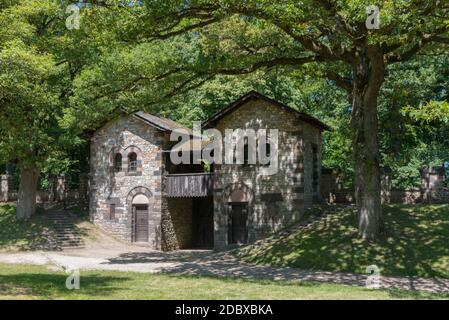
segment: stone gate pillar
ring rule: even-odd
[[[79,175],[79,193],[80,201],[87,203],[88,199],[89,189],[89,178],[88,174],[84,173],[83,173]]]
[[[0,202],[8,202],[9,200],[9,194],[10,190],[9,189],[11,182],[10,183],[11,177],[11,176],[7,174],[0,176]]]
[[[53,175],[50,175],[48,179],[49,179],[49,196],[48,198],[49,202],[56,202],[57,200],[57,177]]]
[[[62,174],[57,176],[56,191],[56,198],[58,202],[64,202],[66,198],[66,179],[65,175]]]
[[[390,203],[391,201],[391,195],[392,183],[391,178],[392,172],[391,168],[387,167],[383,167],[381,173],[381,199],[382,203]]]
[[[423,202],[433,203],[439,201],[439,195],[440,191],[444,188],[444,178],[445,180],[444,171],[444,167],[425,167],[421,169],[421,190]]]

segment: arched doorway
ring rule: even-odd
[[[148,242],[149,238],[149,200],[146,196],[142,194],[138,194],[133,198],[132,203],[132,207],[134,226],[133,230],[134,234],[133,238],[135,242]]]
[[[154,240],[155,235],[154,230],[150,230],[150,226],[152,222],[154,223],[155,216],[150,213],[152,209],[153,200],[151,191],[148,188],[139,186],[132,189],[128,194],[126,202],[127,204],[127,211],[129,215],[131,240],[133,242],[149,242]]]

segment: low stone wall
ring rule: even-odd
[[[53,194],[49,191],[45,190],[37,190],[36,201],[38,203],[62,202],[65,200],[67,202],[87,202],[86,197],[80,194],[79,190],[72,190],[68,191],[64,197],[59,198],[55,199]],[[17,201],[17,194],[18,194],[17,190],[13,190],[8,193],[7,197],[3,198],[0,202],[12,202]]]
[[[382,192],[382,203],[416,204],[423,203],[438,204],[442,204],[449,203],[449,190],[447,189],[428,193],[422,190],[394,190],[387,192]],[[342,190],[340,191],[330,192],[322,195],[324,201],[328,203],[341,203],[346,204],[355,203],[354,190]]]
[[[425,202],[423,199],[421,191],[417,190],[393,190],[395,191],[382,192],[382,203],[396,203],[413,204]],[[355,203],[354,190],[342,190],[340,191],[330,192],[322,195],[324,201],[328,203],[341,203],[346,204]]]
[[[398,203],[411,204],[422,203],[423,201],[423,196],[421,191],[419,190],[391,190],[393,191],[384,192],[382,196],[382,199],[383,203]]]
[[[87,175],[80,175],[79,188],[75,189],[68,189],[65,177],[63,176],[54,177],[51,183],[49,190],[37,190],[36,203],[68,202],[73,203],[71,202],[88,203],[88,179]],[[12,177],[8,175],[0,175],[0,202],[12,202],[17,201],[18,189],[12,184]]]
[[[391,188],[391,171],[386,170],[381,178],[381,189],[382,203],[401,203],[405,204],[432,203],[438,204],[449,203],[449,189],[444,187],[444,179],[445,181],[444,170],[440,167],[424,168],[421,171],[421,188],[412,190],[399,190]],[[321,193],[323,200],[329,203],[355,203],[354,190],[342,188],[339,175],[331,170],[327,169],[322,171],[321,186]]]

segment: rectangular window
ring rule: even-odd
[[[109,218],[110,220],[114,220],[115,218],[115,213],[116,205],[114,204],[110,204],[109,211]]]

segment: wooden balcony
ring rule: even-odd
[[[204,197],[211,196],[213,192],[213,174],[203,173],[191,173],[187,174],[169,174],[165,175],[165,195],[168,197]]]

